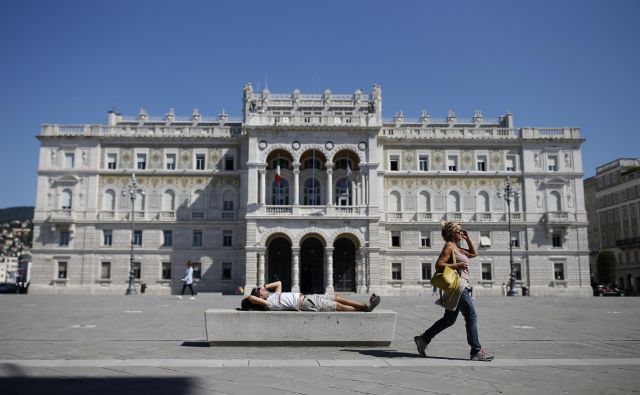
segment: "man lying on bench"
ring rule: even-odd
[[[307,295],[299,293],[287,292],[282,292],[282,285],[281,281],[276,281],[262,286],[253,288],[250,296],[242,300],[242,310],[283,310],[306,311],[320,312],[343,311],[347,312],[356,311],[362,311],[371,312],[380,302],[380,297],[372,293],[368,304],[362,303],[345,298],[339,295],[309,294]],[[268,289],[276,289],[272,294]]]

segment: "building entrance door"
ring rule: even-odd
[[[333,263],[333,278],[335,292],[356,292],[355,269],[355,246],[353,242],[346,238],[339,238],[334,242]]]
[[[301,246],[300,261],[300,292],[304,294],[322,294],[325,292],[324,287],[324,247],[321,241],[315,238],[309,238],[304,240]]]
[[[268,247],[268,261],[266,277],[266,282],[282,281],[283,291],[291,291],[291,259],[292,255],[290,242],[284,238],[280,237],[271,241]]]

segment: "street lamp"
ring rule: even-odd
[[[138,294],[134,285],[134,270],[133,266],[134,262],[134,243],[135,233],[134,229],[135,219],[135,204],[137,188],[137,184],[136,180],[135,173],[133,173],[131,183],[129,186],[128,190],[123,191],[123,197],[128,193],[131,201],[131,232],[130,255],[130,261],[129,282],[128,287],[126,291],[126,295],[133,295]]]
[[[511,213],[510,209],[511,199],[513,192],[509,177],[507,177],[506,184],[504,191],[504,197],[507,204],[508,212],[508,227],[509,253],[510,271],[509,290],[506,296],[517,296],[517,292],[515,286],[516,276],[514,270],[513,255],[512,251],[513,247],[511,236]]]

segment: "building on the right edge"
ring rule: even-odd
[[[584,181],[585,203],[589,223],[588,228],[588,234],[592,283],[600,283],[597,271],[597,257],[600,251],[608,250],[613,252],[617,261],[616,287],[625,290],[625,294],[638,293],[640,282],[640,176],[640,158],[620,158],[605,164],[597,168],[595,176],[589,178]]]

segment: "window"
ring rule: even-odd
[[[232,263],[230,262],[223,262],[222,265],[221,279],[224,280],[231,280],[232,278]]]
[[[72,207],[72,191],[69,189],[65,189],[62,191],[62,195],[61,197],[62,201],[61,208],[64,210],[70,210]]]
[[[429,159],[428,155],[419,155],[419,170],[422,171],[427,171],[429,170],[428,159]]]
[[[201,263],[199,262],[194,262],[192,263],[193,273],[193,278],[198,280],[201,279]]]
[[[164,280],[170,280],[171,278],[171,262],[162,262],[161,265],[161,279]]]
[[[70,237],[70,232],[67,230],[61,230],[59,234],[59,246],[67,246],[69,245]]]
[[[100,279],[103,280],[109,280],[111,277],[111,262],[101,262],[101,270]]]
[[[421,247],[431,247],[430,236],[429,232],[423,231],[421,231],[420,239],[421,241]]]
[[[422,280],[424,281],[426,280],[430,280],[432,276],[432,272],[431,263],[424,262],[420,265],[422,265]]]
[[[515,172],[516,170],[516,159],[515,155],[507,155],[506,158],[505,170],[511,172]]]
[[[65,159],[64,164],[64,168],[67,169],[73,169],[74,167],[74,153],[65,153],[64,158]]]
[[[195,169],[198,170],[205,170],[205,154],[196,154],[195,163]]]
[[[163,242],[162,246],[165,247],[170,247],[172,246],[173,238],[173,234],[172,230],[163,230]]]
[[[476,162],[477,166],[476,168],[478,172],[479,171],[483,172],[487,171],[487,156],[485,155],[479,155],[478,154]]]
[[[393,280],[402,280],[402,264],[400,263],[392,263],[391,271],[392,279]]]
[[[400,233],[399,231],[392,231],[391,234],[391,246],[394,247],[399,247],[401,246],[401,242]]]
[[[565,280],[564,268],[564,264],[562,263],[554,263],[554,280],[558,281],[559,280]]]
[[[135,279],[140,279],[141,277],[141,262],[133,262],[132,264],[132,268],[133,274]]]
[[[390,171],[399,171],[399,155],[390,155]]]
[[[192,233],[192,247],[202,247],[203,237],[203,235],[202,230],[194,230]]]
[[[58,261],[57,274],[57,278],[60,279],[67,279],[67,262],[65,261]]]
[[[456,155],[449,155],[447,158],[447,167],[448,171],[457,171],[458,163],[458,159]]]
[[[224,170],[234,170],[234,157],[230,155],[226,155],[224,159]]]
[[[492,267],[491,263],[482,263],[481,266],[482,276],[482,280],[489,281],[493,280],[492,279]]]
[[[556,155],[549,155],[548,158],[548,170],[552,172],[554,172],[558,171],[558,160]]]
[[[513,263],[513,271],[515,275],[515,279],[519,281],[523,280],[522,279],[522,272],[521,263]]]
[[[519,232],[517,231],[512,231],[510,241],[511,239],[511,246],[514,247],[520,247],[519,236]]]
[[[111,230],[105,230],[107,229],[103,230],[103,246],[112,246],[113,240],[113,231]]]
[[[175,170],[176,168],[176,154],[170,153],[172,154],[166,154],[165,163],[165,168],[168,170]]]
[[[146,154],[142,153],[138,153],[136,156],[136,162],[137,164],[136,168],[140,170],[142,170],[146,169]]]
[[[555,230],[552,234],[552,247],[559,248],[563,247],[562,246],[562,237],[561,232],[555,232]]]
[[[133,239],[133,245],[138,246],[142,246],[142,230],[134,230]]]
[[[491,247],[491,242],[490,231],[480,231],[480,241],[479,243],[480,247],[484,247],[486,248]]]
[[[223,246],[226,247],[231,247],[232,245],[232,231],[230,230],[223,230]]]
[[[111,170],[117,169],[117,154],[113,153],[109,153],[108,155],[107,153],[107,169],[113,169]]]
[[[233,200],[224,200],[223,203],[223,211],[233,211],[234,209],[234,204]]]

